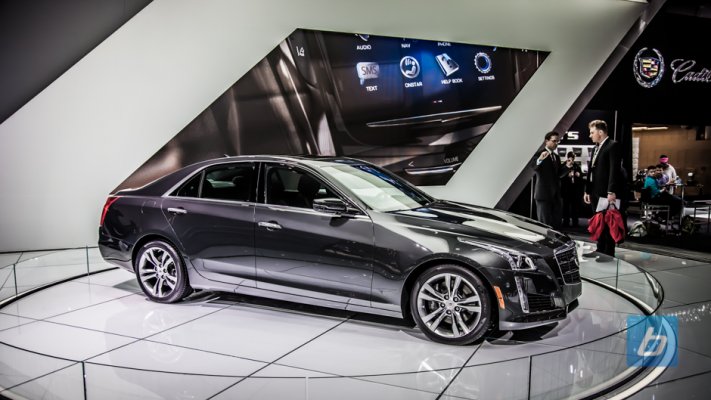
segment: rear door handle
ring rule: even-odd
[[[182,215],[187,214],[187,210],[181,207],[182,208],[169,208],[166,210],[170,213],[177,215]]]
[[[275,230],[282,229],[282,226],[276,222],[272,222],[260,221],[262,222],[258,222],[258,226],[261,227],[267,228],[269,230]]]

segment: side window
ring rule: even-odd
[[[242,164],[229,164],[217,166],[205,171],[200,198],[239,201],[251,201],[254,190],[253,186],[255,169],[254,165],[250,163]]]
[[[304,208],[313,208],[313,200],[321,198],[336,198],[340,197],[333,192],[318,179],[306,172],[298,169],[281,166],[270,166],[266,172],[266,203],[270,204]]]
[[[200,181],[202,178],[202,173],[198,173],[181,186],[179,189],[172,193],[172,196],[185,197],[192,197],[196,198],[199,194],[199,189]]]

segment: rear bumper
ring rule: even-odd
[[[100,227],[98,246],[100,253],[105,261],[118,266],[131,272],[133,272],[133,267],[131,257],[131,250],[132,246],[130,246],[126,243],[115,239],[108,235]]]

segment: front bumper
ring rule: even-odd
[[[504,309],[499,308],[499,330],[514,330],[525,329],[557,322],[566,318],[568,313],[581,293],[582,284],[565,285],[559,290],[550,293],[545,291],[534,293],[529,291],[522,294],[518,292],[504,297]]]
[[[497,270],[491,284],[498,287],[502,296],[494,305],[498,310],[498,325],[500,330],[513,330],[526,329],[557,322],[566,318],[569,312],[575,305],[577,299],[582,293],[582,283],[578,275],[573,278],[563,275],[558,267],[556,259],[550,259],[533,271]]]
[[[506,331],[519,330],[528,329],[555,323],[565,319],[570,311],[578,306],[577,299],[567,305],[564,309],[547,312],[539,313],[521,318],[516,318],[512,321],[499,321],[499,330]]]

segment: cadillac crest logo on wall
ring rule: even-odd
[[[657,85],[660,81],[664,73],[665,67],[663,56],[658,50],[653,48],[650,51],[647,47],[643,47],[635,56],[633,66],[633,72],[636,80],[642,87],[651,88]]]

